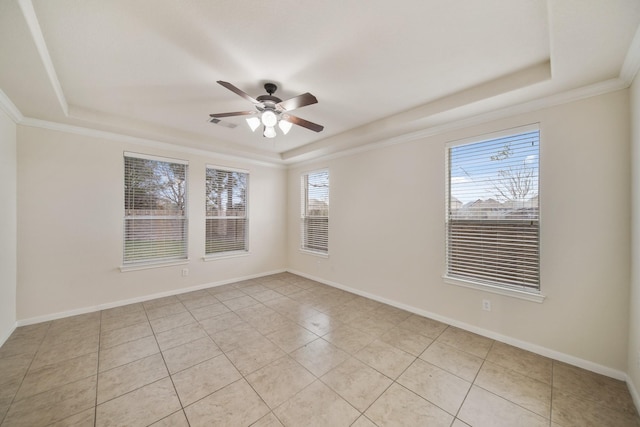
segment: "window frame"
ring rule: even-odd
[[[330,208],[330,172],[329,168],[320,168],[301,173],[300,186],[301,201],[300,218],[300,243],[299,250],[304,253],[325,257],[329,257],[329,238]],[[309,207],[309,188],[308,181],[310,175],[320,174],[326,172],[328,185],[326,194],[327,202],[327,216],[308,215]],[[317,219],[326,218],[326,249],[323,249],[307,245],[309,233],[307,223],[308,219]]]
[[[122,196],[123,203],[122,242],[122,251],[120,271],[122,272],[185,264],[189,263],[189,169],[189,162],[185,160],[133,152],[124,151],[123,156],[122,187],[123,191]],[[184,202],[183,215],[128,215],[126,205],[126,158],[132,158],[164,163],[180,165],[184,165]],[[177,220],[183,220],[182,228],[184,252],[180,256],[157,257],[153,257],[131,260],[126,259],[127,252],[126,247],[128,241],[127,236],[127,222],[135,219],[142,220],[148,219]]]
[[[442,277],[445,283],[494,293],[540,303],[544,301],[545,297],[541,290],[541,231],[542,220],[540,199],[541,171],[542,135],[539,123],[521,126],[478,136],[447,142],[445,148],[445,271]],[[537,188],[538,205],[537,234],[537,262],[538,284],[537,288],[512,284],[493,282],[485,279],[460,276],[450,273],[449,257],[450,253],[450,233],[449,224],[451,215],[450,209],[451,187],[451,148],[472,144],[490,143],[500,139],[538,131]],[[512,220],[506,219],[503,223],[512,223]]]
[[[245,221],[244,230],[244,249],[207,253],[207,238],[208,228],[207,221],[211,219],[238,219],[238,216],[212,216],[207,214],[207,200],[205,197],[205,244],[203,260],[208,261],[226,258],[249,255],[250,219],[249,211],[250,179],[250,171],[248,170],[223,166],[207,164],[205,167],[205,196],[208,197],[207,190],[207,184],[208,176],[207,172],[209,169],[224,172],[229,172],[240,173],[246,175],[245,180],[245,197],[244,216],[242,217]]]

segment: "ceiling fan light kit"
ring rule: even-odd
[[[278,119],[275,113],[271,110],[268,109],[262,112],[261,118],[262,124],[266,127],[273,127],[277,124],[278,120]]]
[[[279,121],[278,125],[282,132],[286,135],[292,127],[293,125],[292,123],[284,119],[283,119]]]
[[[250,117],[246,119],[247,122],[252,132],[253,132],[260,126],[261,122],[260,118],[253,116],[255,117]]]
[[[315,123],[306,120],[289,114],[289,111],[309,105],[317,103],[317,98],[308,92],[290,99],[283,101],[279,98],[273,95],[277,89],[276,85],[272,83],[266,83],[264,87],[268,94],[259,96],[255,99],[230,83],[222,81],[218,81],[219,84],[254,104],[256,110],[225,113],[210,114],[210,122],[232,128],[236,126],[221,120],[220,118],[247,115],[253,116],[246,119],[248,125],[253,133],[262,123],[263,127],[263,136],[269,138],[273,138],[277,135],[275,127],[278,126],[285,136],[290,130],[294,124],[316,132],[321,132],[324,127]]]
[[[263,136],[269,138],[274,138],[276,135],[276,131],[274,127],[265,127],[263,135]]]

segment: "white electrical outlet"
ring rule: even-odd
[[[482,309],[486,311],[491,311],[491,301],[487,299],[483,299],[482,302]]]
[[[182,277],[187,277],[189,275],[189,271],[188,268],[183,268],[182,271]]]

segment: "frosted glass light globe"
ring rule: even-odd
[[[276,131],[274,127],[265,127],[264,133],[263,135],[268,138],[274,138],[276,135]]]
[[[261,120],[264,126],[273,128],[277,123],[277,117],[275,113],[273,111],[267,110],[262,113]]]
[[[257,117],[251,117],[246,119],[247,122],[252,131],[255,131],[260,125],[260,119]]]
[[[288,133],[292,126],[292,123],[284,120],[279,120],[281,121],[277,124],[285,135]]]

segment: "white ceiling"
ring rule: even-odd
[[[640,18],[640,2],[636,0],[371,0],[313,1],[309,0],[243,1],[182,0],[0,0],[0,88],[24,117],[106,131],[257,159],[290,162],[354,147],[456,121],[491,111],[610,82],[629,84],[621,76],[633,61]],[[295,126],[288,135],[267,139],[249,130],[242,117],[226,119],[239,125],[234,130],[206,122],[210,113],[253,109],[250,103],[217,84],[217,80],[228,81],[254,97],[265,93],[263,83],[274,82],[279,86],[276,96],[285,99],[310,91],[320,102],[294,111],[295,115],[326,126],[320,134]]]

